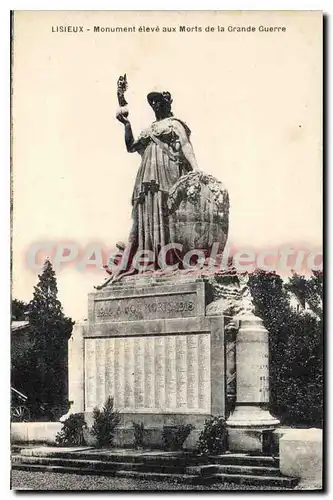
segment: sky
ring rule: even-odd
[[[16,12],[14,21],[12,123],[13,238],[13,297],[29,301],[38,273],[27,266],[27,253],[36,242],[71,243],[79,245],[83,252],[87,245],[99,243],[111,249],[119,239],[126,241],[130,227],[131,194],[140,159],[138,155],[127,153],[124,146],[123,127],[114,117],[117,109],[116,84],[119,75],[127,73],[129,84],[127,98],[133,130],[136,135],[155,118],[146,100],[146,94],[155,87],[170,91],[173,97],[173,113],[188,124],[192,131],[192,142],[199,167],[226,183],[230,197],[230,222],[229,243],[237,247],[267,248],[285,245],[320,247],[322,243],[322,54],[321,17],[319,13],[272,12],[268,13],[194,12]],[[76,319],[87,316],[87,293],[104,280],[104,270],[79,270],[77,263],[57,271],[59,294],[65,313]],[[93,33],[93,26],[136,26],[136,33]],[[162,33],[163,26],[203,27],[202,32]],[[51,30],[64,25],[83,25],[84,33],[59,33]],[[278,33],[257,32],[260,25],[286,27],[286,31]],[[228,26],[255,26],[257,31],[242,33],[228,31]],[[159,27],[161,32],[138,32],[139,26]],[[226,31],[205,32],[207,26],[224,26]]]

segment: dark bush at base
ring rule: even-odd
[[[133,423],[134,431],[134,448],[139,449],[137,448],[142,448],[144,445],[144,435],[145,431],[144,429],[144,425],[141,421],[141,423],[131,422]]]
[[[197,447],[197,452],[201,454],[209,454],[216,455],[225,453],[227,450],[227,430],[225,420],[221,417],[212,417],[206,420],[204,427],[199,437]]]
[[[185,441],[191,432],[195,427],[191,424],[185,424],[187,425],[169,426],[164,426],[163,429],[162,436],[164,444],[164,449],[170,451],[177,451],[181,450]]]
[[[56,444],[60,446],[65,446],[86,445],[85,440],[83,434],[83,429],[86,425],[83,414],[73,414],[63,423],[63,427],[61,430],[56,436]]]
[[[108,397],[101,411],[98,407],[94,407],[93,414],[94,422],[91,430],[91,434],[95,437],[97,442],[97,446],[104,447],[112,447],[116,428],[119,425],[121,417],[118,411],[114,409],[114,400],[112,397]]]

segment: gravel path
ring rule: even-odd
[[[166,491],[175,490],[205,490],[213,491],[230,490],[234,491],[247,490],[259,490],[259,487],[243,486],[227,484],[225,485],[216,483],[210,486],[188,485],[181,484],[179,485],[167,482],[149,481],[100,476],[68,474],[47,472],[33,472],[13,470],[11,474],[11,488],[14,490],[80,490],[123,490],[127,491],[132,490],[162,490]],[[265,490],[280,490],[280,488],[274,487],[263,488]]]

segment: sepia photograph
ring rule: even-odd
[[[324,360],[323,301],[323,11],[19,11],[11,12],[11,317],[10,350],[10,452],[11,490],[74,491],[323,491]]]

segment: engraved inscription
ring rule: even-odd
[[[165,337],[155,337],[154,340],[155,364],[155,408],[163,408],[165,405],[165,358],[164,354],[165,350]]]
[[[258,342],[253,345],[255,346],[248,345],[245,347],[239,346],[237,353],[237,366],[238,370],[237,383],[238,397],[241,402],[254,402],[269,403],[269,388],[268,365],[268,360],[267,345]],[[249,356],[248,349],[252,349]]]
[[[95,348],[95,356],[96,378],[96,405],[100,406],[104,404],[106,398],[105,395],[105,342],[100,339],[96,339]]]
[[[166,398],[165,403],[167,408],[176,408],[176,336],[170,336],[166,338],[165,349],[165,353],[166,369],[165,376]]]
[[[178,408],[187,407],[187,384],[188,368],[187,363],[186,340],[186,336],[177,336],[176,339],[176,362],[177,366],[176,373],[176,404]]]
[[[104,399],[109,395],[114,397],[116,408],[121,411],[131,412],[187,412],[194,411],[206,413],[210,413],[210,334],[176,335],[140,337],[125,337],[98,339],[87,339],[85,344],[86,376],[86,410],[91,411],[95,406],[104,404]],[[262,380],[263,387],[266,382]]]
[[[105,347],[105,391],[106,397],[110,396],[113,397],[114,395],[114,351],[115,339],[111,338],[111,339],[104,339]]]
[[[135,377],[134,381],[135,393],[135,408],[144,408],[144,390],[145,392],[144,379],[145,358],[144,355],[144,344],[145,338],[135,338]]]
[[[198,349],[198,335],[187,335],[187,366],[188,372],[187,395],[187,404],[188,408],[198,408],[198,360],[199,356]]]
[[[139,298],[129,298],[131,297],[113,299],[97,300],[94,303],[94,320],[98,322],[103,321],[129,321],[153,319],[160,319],[176,317],[192,316],[196,315],[196,296],[193,292],[187,295],[180,295],[175,297],[165,296],[156,297],[148,296],[143,296]]]
[[[125,401],[124,403],[125,407],[130,407],[134,405],[134,372],[135,368],[134,351],[134,339],[130,338],[126,340],[124,350],[124,364],[125,362],[124,371],[124,386],[125,396],[124,394]]]
[[[144,353],[145,360],[144,385],[144,404],[146,408],[154,408],[154,392],[155,394],[154,387],[154,339],[151,339],[148,337],[145,338]]]
[[[158,312],[167,313],[175,313],[192,312],[194,309],[194,302],[192,301],[187,302],[183,301],[170,301],[166,302],[161,302],[149,303],[145,304],[145,309],[146,313],[154,313]]]

